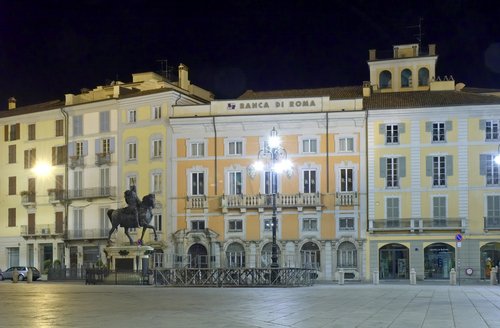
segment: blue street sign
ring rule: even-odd
[[[459,233],[457,233],[455,237],[456,241],[459,242],[463,240],[463,236]]]

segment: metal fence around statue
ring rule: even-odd
[[[137,228],[137,215],[128,207],[115,210],[113,209],[108,210],[107,214],[111,222],[112,226],[109,232],[108,239],[108,243],[110,243],[112,233],[120,226],[124,228],[124,232],[129,239],[131,245],[135,244],[128,230],[131,228]],[[149,194],[143,197],[142,201],[137,209],[138,215],[139,227],[143,227],[141,238],[137,241],[141,245],[146,229],[152,229],[154,233],[154,239],[157,241],[156,229],[150,223],[153,217],[152,210],[155,204],[155,194]]]

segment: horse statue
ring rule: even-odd
[[[119,226],[123,227],[126,235],[129,239],[130,245],[134,245],[134,242],[128,232],[129,228],[136,228],[137,226],[135,213],[131,212],[129,208],[122,208],[118,209],[111,209],[106,212],[111,222],[112,226],[109,232],[108,239],[108,243],[110,243],[111,235]],[[141,245],[146,229],[148,228],[152,229],[155,235],[154,240],[158,241],[156,230],[150,223],[153,217],[152,210],[155,205],[155,194],[149,194],[144,196],[137,209],[139,221],[139,227],[143,227],[141,238],[137,241]]]

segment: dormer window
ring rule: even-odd
[[[407,69],[404,69],[401,73],[401,87],[411,87],[412,85],[412,74],[411,70]]]
[[[428,86],[429,84],[429,70],[426,68],[420,68],[418,72],[418,85],[421,86]]]
[[[379,78],[379,82],[380,88],[391,88],[392,86],[392,75],[390,71],[385,70],[381,72]]]

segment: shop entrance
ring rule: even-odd
[[[455,267],[455,249],[451,246],[447,244],[441,243],[435,243],[428,246],[424,248],[424,279],[449,279],[450,270]]]
[[[380,279],[409,279],[409,249],[401,244],[390,244],[382,247],[379,251],[379,265]]]
[[[490,279],[491,272],[492,268],[500,264],[500,242],[492,242],[488,243],[481,247],[480,251],[481,253],[481,279]]]

